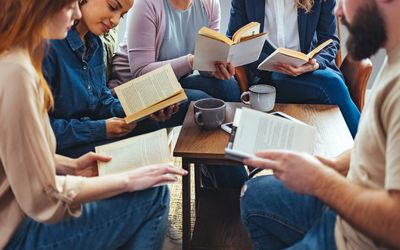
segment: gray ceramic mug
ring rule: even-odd
[[[213,98],[206,98],[198,100],[194,104],[194,115],[195,123],[199,126],[206,129],[212,129],[219,128],[222,123],[224,122],[226,113],[226,105],[224,101],[219,99]]]
[[[275,87],[269,85],[263,84],[257,84],[259,85],[254,85],[249,88],[249,91],[243,92],[241,96],[241,101],[245,104],[250,105],[251,108],[255,109],[260,111],[267,112],[271,111],[274,107],[276,95],[276,91]],[[249,101],[245,101],[244,98],[247,94],[249,97]]]

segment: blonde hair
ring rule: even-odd
[[[315,0],[297,0],[295,1],[297,8],[304,9],[306,13],[310,12],[315,2]]]
[[[42,73],[42,62],[44,55],[44,44],[47,30],[46,29],[46,25],[50,18],[56,14],[69,4],[71,4],[77,0],[1,0],[0,17],[0,54],[13,47],[22,47],[28,50],[31,62],[39,77],[39,87],[43,90],[44,104],[44,111],[52,109],[54,105],[54,100],[50,89]]]

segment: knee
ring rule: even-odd
[[[319,85],[329,97],[333,97],[337,96],[338,97],[343,98],[343,95],[348,95],[348,90],[346,85],[343,79],[338,73],[330,71],[331,70],[323,70],[325,71],[320,74],[316,74],[316,79],[321,84]]]
[[[138,202],[142,204],[148,204],[144,206],[146,207],[150,208],[157,210],[157,211],[162,210],[168,211],[169,207],[170,198],[169,189],[167,185],[164,185],[160,186],[151,188],[141,191],[132,193],[133,196],[137,195],[138,199],[134,202],[133,206],[138,206]]]
[[[164,185],[160,186],[152,188],[153,191],[154,189],[154,200],[155,204],[160,204],[163,208],[168,210],[170,201],[170,194],[169,189],[167,185]]]
[[[236,102],[240,101],[240,88],[238,83],[233,77],[228,80],[223,80],[221,81],[222,89],[220,90],[226,96],[224,101],[232,102]]]
[[[241,207],[241,215],[243,220],[247,219],[249,214],[253,211],[257,211],[270,210],[274,204],[278,203],[278,199],[280,199],[282,191],[284,187],[281,182],[272,176],[263,176],[261,177],[257,177],[246,182],[241,191],[240,205]]]
[[[188,98],[187,102],[190,103],[191,101],[195,101],[201,99],[207,98],[211,98],[212,97],[205,92],[200,90],[194,89],[185,89],[185,94],[186,94]]]

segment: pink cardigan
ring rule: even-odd
[[[165,17],[163,0],[136,0],[132,9],[128,12],[127,25],[124,42],[120,47],[116,57],[128,57],[129,61],[130,70],[133,78],[137,77],[164,65],[170,63],[178,79],[183,76],[192,72],[192,68],[189,62],[189,56],[187,55],[169,60],[163,61],[158,61],[160,47],[165,33],[166,25],[166,17]],[[218,0],[192,0],[195,1],[202,1],[204,7],[208,16],[209,22],[209,28],[219,30],[220,22],[220,6]],[[121,58],[120,62],[124,61],[128,61]],[[118,74],[118,68],[116,70]]]

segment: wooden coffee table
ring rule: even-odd
[[[223,165],[237,165],[240,164],[224,158],[224,150],[230,136],[221,129],[209,131],[201,129],[194,123],[193,102],[189,108],[174,150],[174,157],[182,157],[182,167],[189,172],[182,180],[182,193],[183,207],[182,211],[183,221],[183,249],[249,249],[251,245],[239,217],[239,190],[209,190],[201,191],[200,184],[200,172],[202,164]],[[325,105],[281,104],[276,104],[274,110],[283,112],[317,128],[317,135],[314,152],[321,155],[333,157],[352,147],[353,140],[340,111],[337,106]],[[195,178],[196,212],[197,216],[192,245],[191,242],[191,219],[190,203],[191,197],[190,186],[190,164],[194,164]],[[232,121],[236,108],[240,108],[246,105],[239,103],[227,103],[226,122]],[[213,202],[221,204],[213,207]],[[200,199],[204,197],[204,203]]]

